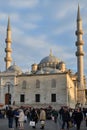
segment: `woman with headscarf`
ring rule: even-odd
[[[24,117],[25,117],[24,113],[22,109],[19,109],[19,114],[18,119],[19,125],[19,129],[24,129]]]

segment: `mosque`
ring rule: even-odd
[[[86,83],[85,82],[85,78],[83,70],[84,69],[83,62],[84,53],[83,48],[84,42],[82,38],[83,34],[82,24],[82,20],[80,14],[80,9],[78,5],[77,18],[77,28],[75,34],[76,34],[77,40],[75,44],[77,49],[76,53],[75,54],[77,58],[77,72],[73,73],[70,69],[66,68],[66,67],[65,63],[61,60],[61,62],[57,57],[53,55],[51,50],[50,49],[50,54],[46,57],[41,59],[41,60],[38,65],[35,63],[31,65],[32,67],[31,71],[29,74],[28,72],[24,73],[23,72],[20,67],[15,64],[12,65],[12,56],[11,58],[12,50],[11,46],[12,42],[11,37],[11,31],[10,20],[8,17],[8,22],[6,36],[6,41],[5,39],[6,44],[5,53],[6,53],[5,62],[6,66],[5,71],[1,72],[0,73],[0,103],[5,105],[9,105],[13,104],[21,106],[28,106],[41,107],[45,107],[52,106],[52,107],[57,109],[61,106],[65,105],[70,107],[74,109],[76,105],[80,104],[84,106],[86,101],[85,90]]]

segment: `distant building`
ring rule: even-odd
[[[4,72],[0,72],[0,103],[3,103],[4,105],[13,104],[20,105],[18,106],[27,105],[37,107],[46,107],[51,106],[54,108],[58,108],[63,105],[65,105],[73,108],[80,103],[83,107],[84,106],[86,101],[85,94],[85,78],[83,70],[83,58],[84,54],[83,49],[83,45],[84,43],[82,39],[83,32],[82,27],[82,19],[81,19],[79,6],[78,5],[77,20],[77,27],[76,34],[77,38],[76,45],[77,49],[76,53],[77,59],[77,71],[78,72],[74,73],[69,69],[67,69],[65,64],[61,59],[61,61],[56,57],[52,54],[52,51],[50,51],[50,54],[46,57],[41,60],[39,64],[33,63],[31,72],[29,72],[23,73],[21,69],[15,64],[11,65],[12,61],[11,52],[12,54],[11,44],[12,40],[11,39],[11,34],[10,19],[8,18],[7,32],[6,41],[6,49],[5,47],[6,56],[5,58],[6,68]]]

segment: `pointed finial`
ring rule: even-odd
[[[77,21],[80,20],[81,20],[80,12],[80,8],[78,3],[78,8],[77,17]]]
[[[10,17],[8,15],[8,22],[7,29],[11,29],[10,24]]]
[[[50,56],[52,56],[52,49],[50,49]]]

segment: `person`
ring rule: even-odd
[[[86,126],[87,128],[87,113],[85,113],[85,118]]]
[[[9,107],[8,111],[7,112],[8,124],[9,129],[13,129],[13,124],[14,112],[12,108],[13,107]]]
[[[77,129],[78,130],[80,130],[81,123],[83,119],[83,115],[81,111],[81,108],[78,108],[75,114],[75,117],[74,117]]]
[[[27,113],[28,122],[30,122],[32,120],[31,115],[31,110],[32,112],[31,108],[29,109],[28,110],[28,115]]]
[[[31,120],[34,121],[35,121],[35,126],[31,126],[34,128],[36,128],[36,125],[38,121],[38,116],[37,111],[33,108],[31,111]]]
[[[24,113],[22,109],[19,109],[19,115],[17,116],[18,118],[19,125],[19,129],[24,129],[24,117],[25,117]]]
[[[77,112],[76,108],[75,108],[72,113],[73,124],[75,128],[76,127],[75,116],[76,112]]]
[[[70,114],[67,107],[65,107],[63,108],[62,117],[62,122],[63,120],[62,126],[62,130],[64,130],[65,124],[67,124],[67,130],[69,130],[69,124],[70,118]]]
[[[63,111],[63,106],[61,106],[61,108],[59,110],[60,119],[62,119],[62,114],[64,110]]]
[[[57,122],[58,113],[57,110],[53,109],[52,114],[53,119],[56,124]]]
[[[40,115],[40,119],[41,125],[40,129],[44,129],[46,117],[46,113],[44,109],[42,108],[41,107]]]
[[[87,108],[83,108],[83,113],[86,126],[87,128]]]
[[[16,109],[15,108],[14,113],[15,125],[17,129],[18,126],[18,118],[19,114],[18,109]]]

